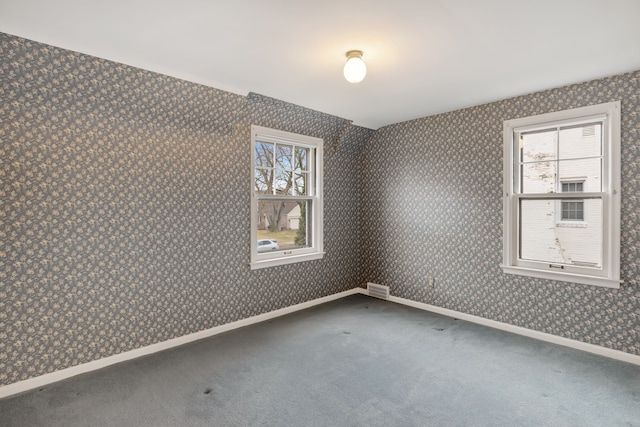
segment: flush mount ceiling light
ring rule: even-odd
[[[351,50],[346,53],[347,61],[343,68],[344,76],[347,81],[351,83],[357,83],[363,80],[366,74],[366,65],[362,59],[363,52],[359,50]]]

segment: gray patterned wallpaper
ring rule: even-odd
[[[640,113],[638,72],[386,127],[376,132],[352,125],[349,121],[256,94],[245,97],[0,33],[0,60],[3,76],[0,139],[0,386],[360,286],[369,281],[390,285],[395,295],[640,355],[638,325],[640,228],[638,212]],[[504,276],[500,269],[502,245],[502,120],[616,99],[622,100],[623,132],[623,289],[614,290]],[[325,138],[325,259],[255,271],[249,270],[250,124]],[[435,277],[435,289],[427,287],[427,277]]]
[[[3,73],[0,160],[2,191],[0,201],[0,386],[360,286],[357,226],[357,159],[372,131],[354,126],[345,120],[255,94],[244,97],[0,33],[1,65]],[[325,138],[325,259],[317,261],[253,271],[249,267],[251,161],[250,156],[250,128],[251,123]]]
[[[393,295],[630,353],[640,355],[640,279],[640,70],[632,73],[574,85],[389,126],[378,130],[363,152],[360,163],[362,184],[360,220],[362,241],[363,279],[390,286]],[[624,284],[619,290],[534,279],[504,274],[499,266],[502,261],[502,189],[503,155],[502,127],[504,120],[595,104],[621,99],[622,107],[622,213],[621,267]],[[428,286],[429,277],[434,277],[434,289]]]

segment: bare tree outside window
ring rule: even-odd
[[[303,246],[307,246],[306,217],[308,200],[296,200],[292,197],[286,196],[307,196],[307,184],[309,177],[309,168],[310,148],[294,145],[257,141],[255,145],[255,194],[279,196],[283,198],[263,200],[258,202],[258,238],[279,236],[279,244],[281,249]]]

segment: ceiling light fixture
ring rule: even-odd
[[[346,53],[347,61],[343,68],[344,76],[347,81],[351,83],[358,83],[364,79],[367,70],[366,65],[362,59],[363,52],[359,50],[351,50]]]

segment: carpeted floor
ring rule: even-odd
[[[361,295],[356,295],[293,314],[81,376],[0,401],[0,426],[15,426],[640,426],[640,366],[631,365]]]

